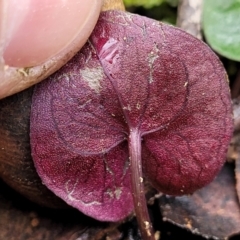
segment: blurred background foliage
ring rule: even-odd
[[[147,8],[151,8],[155,6],[158,6],[165,2],[166,3],[170,4],[171,6],[175,6],[176,8],[178,1],[179,0],[124,0],[125,6],[128,7],[137,6],[141,6]]]
[[[133,12],[155,19],[175,25],[176,24],[178,0],[124,0],[124,3],[128,11]]]

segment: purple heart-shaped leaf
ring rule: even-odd
[[[32,154],[37,170],[45,185],[69,204],[90,216],[102,221],[117,221],[124,218],[132,212],[134,207],[141,227],[146,229],[146,237],[151,231],[147,214],[143,185],[143,178],[148,179],[158,190],[168,194],[177,195],[191,193],[209,183],[219,171],[224,161],[232,130],[231,105],[226,74],[219,60],[207,45],[179,29],[141,16],[119,11],[110,11],[102,13],[88,42],[78,54],[58,72],[37,86],[33,98],[30,131]]]

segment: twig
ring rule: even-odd
[[[234,128],[234,132],[228,151],[227,156],[227,160],[230,162],[235,161],[238,159],[240,159],[240,97],[233,99],[233,105],[232,103],[233,109],[233,116]]]
[[[200,39],[202,39],[201,30],[201,21],[202,9],[203,1],[201,0],[179,0],[178,11],[177,26],[181,28],[187,32]]]
[[[233,98],[237,98],[239,96],[240,90],[240,70],[238,70],[236,78],[233,84],[233,86],[231,90],[232,99]]]
[[[123,10],[124,12],[125,8],[124,5],[123,0],[104,0],[103,3],[102,11],[105,11],[113,9],[116,10]]]

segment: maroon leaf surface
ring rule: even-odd
[[[103,12],[89,41],[75,57],[58,72],[36,87],[33,99],[31,118],[31,129],[30,133],[33,158],[38,172],[45,185],[68,203],[88,215],[97,219],[107,221],[118,221],[132,212],[134,201],[136,214],[140,214],[144,198],[143,193],[141,172],[143,167],[143,174],[158,190],[175,195],[190,193],[210,182],[223,164],[232,129],[231,106],[226,73],[218,59],[205,44],[179,29],[141,16],[119,11]]]

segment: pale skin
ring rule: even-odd
[[[103,0],[93,0],[89,1],[81,0],[43,0],[39,1],[33,0],[2,0],[0,3],[0,93],[0,99],[18,92],[39,82],[58,69],[70,59],[84,44],[87,40],[96,23],[102,7]]]

